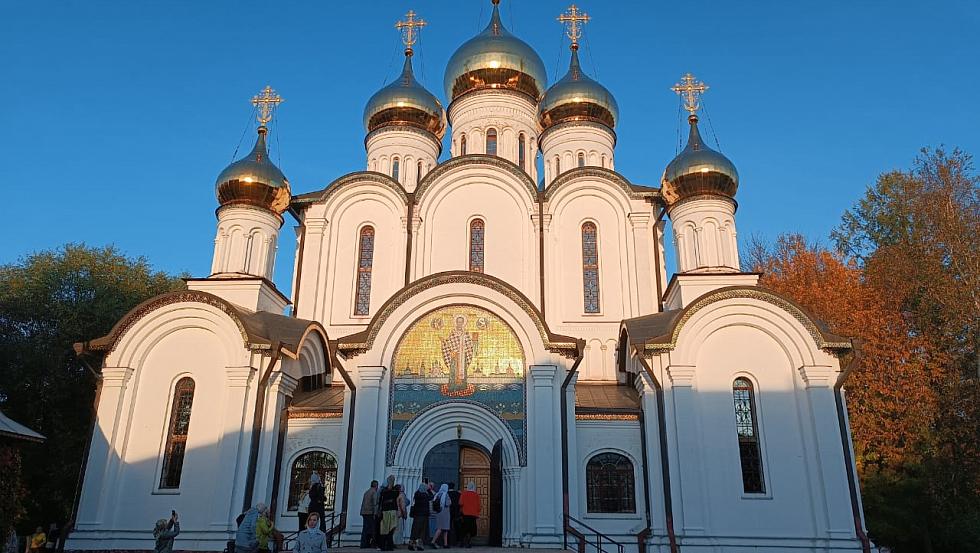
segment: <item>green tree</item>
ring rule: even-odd
[[[113,247],[96,248],[71,243],[58,250],[35,253],[0,269],[0,408],[12,418],[42,433],[48,438],[45,444],[23,448],[22,479],[27,492],[24,502],[23,530],[54,521],[65,523],[70,515],[83,455],[89,436],[96,380],[93,372],[74,356],[72,344],[104,335],[129,310],[145,299],[184,286],[180,279],[151,269],[145,258],[128,258]]]

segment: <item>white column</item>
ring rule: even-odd
[[[96,417],[78,513],[89,517],[77,521],[76,526],[79,530],[96,529],[104,523],[111,522],[103,519],[103,511],[107,502],[107,495],[114,492],[115,487],[107,480],[108,476],[115,473],[116,468],[119,464],[117,436],[121,428],[120,420],[128,384],[134,372],[133,368],[123,367],[104,367],[101,372],[102,380]]]
[[[679,531],[689,535],[703,535],[707,524],[704,488],[699,409],[695,387],[696,371],[694,366],[670,365],[668,369],[672,408],[672,418],[674,425],[674,442],[676,446],[677,463],[671,463],[671,467],[676,467],[677,478],[671,478],[677,482],[679,505],[675,503],[674,516],[683,515]]]
[[[522,518],[521,514],[521,489],[520,484],[521,468],[515,466],[502,469],[504,503],[502,524],[503,532],[503,547],[519,546],[522,533],[521,522]]]
[[[359,366],[357,370],[357,397],[354,423],[357,428],[353,445],[351,479],[353,490],[359,489],[358,485],[362,486],[374,479],[382,479],[388,475],[385,471],[385,463],[384,446],[387,433],[386,428],[387,414],[381,414],[380,405],[381,401],[382,381],[386,373],[386,368],[382,366]],[[352,501],[351,506],[355,505],[357,501]]]
[[[842,448],[833,387],[837,373],[834,366],[804,366],[799,369],[805,383],[809,409],[809,416],[816,445],[815,457],[819,468],[819,489],[814,490],[814,497],[823,498],[823,521],[828,537],[846,539],[854,536],[854,530],[846,472],[846,466]]]
[[[582,518],[580,510],[581,491],[583,487],[578,469],[579,453],[577,446],[577,431],[575,409],[576,385],[581,372],[576,372],[566,390],[566,401],[567,411],[566,416],[568,432],[567,437],[568,460],[569,464],[568,468],[569,492],[569,513],[576,518]]]
[[[251,366],[229,367],[225,369],[225,388],[222,400],[224,408],[218,430],[217,445],[219,466],[224,467],[231,473],[231,482],[221,482],[216,487],[223,485],[228,487],[213,496],[212,510],[213,516],[210,526],[215,530],[234,530],[233,519],[239,514],[243,499],[248,460],[247,449],[243,448],[251,429],[246,425],[250,395],[250,390],[256,370]]]
[[[556,379],[557,367],[553,365],[536,365],[530,367],[531,385],[532,417],[528,442],[530,471],[532,475],[531,486],[530,516],[533,521],[529,529],[531,533],[536,535],[534,539],[535,543],[551,543],[556,541],[560,535],[561,505],[561,494],[557,468],[561,464],[559,415],[557,407]]]
[[[628,215],[631,225],[633,244],[633,258],[635,279],[637,290],[637,310],[629,315],[656,312],[654,297],[655,293],[655,277],[651,270],[652,266],[651,259],[651,232],[650,228],[651,212],[633,212]]]
[[[274,373],[269,380],[261,430],[262,434],[260,442],[253,497],[253,503],[262,502],[269,504],[272,497],[272,489],[276,459],[278,452],[278,442],[280,423],[283,409],[288,399],[295,391],[298,381],[284,372],[279,371]]]
[[[657,402],[656,389],[651,378],[645,372],[641,372],[636,380],[635,386],[640,395],[641,404],[644,420],[647,465],[644,469],[649,479],[649,495],[646,500],[650,515],[650,527],[654,534],[665,535],[666,529],[664,513],[666,509],[663,494],[663,482],[661,448],[659,430],[659,414]]]

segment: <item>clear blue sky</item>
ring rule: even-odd
[[[444,65],[456,47],[487,24],[490,0],[351,2],[164,1],[142,2],[6,0],[0,8],[0,77],[3,83],[0,182],[2,188],[0,264],[11,262],[27,253],[79,240],[94,245],[113,243],[130,255],[145,255],[158,269],[204,276],[209,270],[215,224],[214,178],[232,158],[251,111],[248,99],[269,82],[287,99],[280,110],[272,151],[298,194],[323,187],[338,176],[364,168],[362,109],[369,96],[398,71],[401,47],[392,23],[412,7],[428,21],[415,65],[423,83],[441,97]],[[710,84],[705,105],[724,152],[736,163],[741,176],[737,221],[743,246],[751,236],[798,232],[822,240],[878,173],[908,166],[920,147],[945,143],[980,155],[980,70],[980,4],[971,0],[926,2],[909,0],[632,2],[581,0],[578,5],[593,16],[582,58],[587,71],[613,91],[621,108],[616,168],[635,183],[654,185],[676,150],[679,104],[668,88],[687,70]],[[502,0],[503,23],[538,50],[552,79],[567,66],[567,52],[556,17],[567,1]],[[293,251],[292,219],[286,219],[275,281],[288,293]]]

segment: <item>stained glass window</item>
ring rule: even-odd
[[[522,169],[526,171],[528,169],[525,167],[526,153],[526,138],[524,133],[520,133],[518,143],[518,164]]]
[[[497,155],[497,131],[491,128],[487,130],[486,137],[486,151],[487,155]]]
[[[179,380],[175,386],[172,407],[170,415],[169,426],[159,487],[163,489],[174,489],[179,488],[192,408],[195,386],[194,381],[187,376]]]
[[[761,454],[758,433],[758,428],[753,385],[747,378],[739,377],[733,382],[734,409],[744,493],[765,493]]]
[[[392,163],[392,168],[391,175],[395,180],[399,180],[400,162],[398,157],[394,157]]]
[[[354,311],[354,315],[365,316],[370,313],[370,302],[371,280],[373,261],[374,240],[375,234],[373,227],[367,226],[361,230],[359,244],[356,290]]]
[[[597,227],[593,222],[587,222],[582,225],[582,255],[583,277],[584,313],[600,313],[599,298],[599,281],[598,260]]]
[[[636,511],[635,500],[635,483],[633,466],[629,459],[622,455],[614,453],[601,453],[591,458],[586,466],[587,510],[591,513],[632,513]]]
[[[467,151],[467,147],[466,136],[465,134],[461,134],[460,145],[460,155],[466,155]]]
[[[585,157],[584,153],[578,153],[577,160],[577,166],[580,167],[584,167],[585,165]]]
[[[481,219],[474,219],[470,224],[469,261],[469,270],[475,272],[484,273],[484,256],[485,234],[485,222]]]
[[[292,465],[289,488],[288,511],[297,511],[304,492],[308,491],[309,487],[311,474],[316,470],[324,487],[325,502],[325,512],[333,511],[335,504],[337,477],[337,463],[335,457],[324,451],[310,451],[299,456]]]

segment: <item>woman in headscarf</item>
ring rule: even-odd
[[[448,493],[448,485],[444,482],[440,487],[438,492],[432,500],[433,510],[436,511],[436,531],[432,541],[431,545],[436,548],[440,547],[439,542],[441,536],[442,540],[441,547],[448,548],[448,537],[451,527],[451,500]]]
[[[318,473],[314,470],[310,476],[310,480],[309,499],[310,497],[309,513],[317,513],[321,531],[326,533],[325,524],[325,496],[323,484]]]
[[[171,553],[173,549],[174,538],[178,535],[180,530],[178,517],[176,512],[172,512],[172,516],[169,520],[165,519],[161,519],[156,522],[153,534],[155,541],[154,553]]]
[[[462,517],[461,534],[463,546],[467,548],[471,548],[471,541],[477,532],[477,520],[481,513],[481,500],[476,490],[476,486],[475,482],[471,481],[467,484],[466,490],[461,494],[460,501],[460,510]]]
[[[427,483],[421,483],[418,487],[414,494],[410,510],[410,514],[412,521],[409,549],[413,551],[423,551],[428,528],[428,523],[431,505],[429,496]]]
[[[319,522],[319,515],[311,512],[307,520],[307,528],[297,534],[296,540],[293,548],[294,553],[327,553],[326,535],[318,528]]]
[[[393,535],[397,528],[399,515],[398,504],[399,491],[395,489],[395,477],[391,474],[387,479],[387,484],[384,489],[380,492],[379,503],[379,509],[381,513],[380,536],[380,540],[379,548],[383,551],[392,551],[394,548],[393,539]]]

